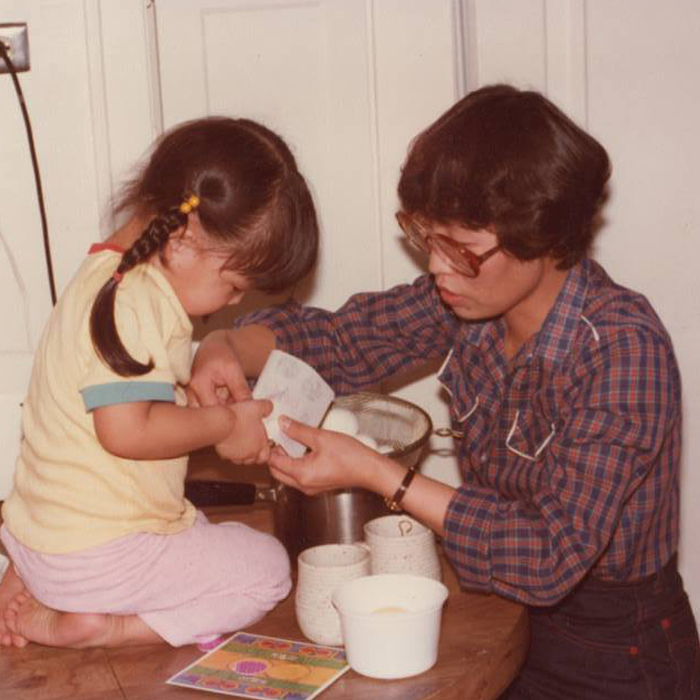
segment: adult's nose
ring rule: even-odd
[[[431,246],[431,249],[429,255],[428,269],[431,274],[436,275],[455,272],[454,268],[446,257],[435,246]]]

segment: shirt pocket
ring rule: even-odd
[[[556,434],[556,421],[541,414],[528,406],[514,411],[513,417],[505,439],[505,446],[510,452],[530,461],[538,461],[544,458]]]

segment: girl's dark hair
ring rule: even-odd
[[[492,228],[504,250],[522,261],[550,255],[557,260],[559,269],[568,269],[586,254],[593,236],[593,220],[603,200],[611,164],[605,149],[539,93],[519,90],[507,85],[493,85],[474,91],[458,102],[415,139],[403,168],[398,188],[401,205],[406,212],[436,222],[461,224],[474,229]]]
[[[126,184],[116,210],[150,213],[153,217],[140,237],[123,255],[115,277],[108,280],[99,292],[91,311],[90,324],[91,337],[96,351],[113,370],[123,376],[143,375],[153,367],[139,362],[128,354],[119,337],[114,319],[114,302],[120,276],[162,250],[173,232],[186,225],[188,216],[179,211],[179,206],[188,196],[195,195],[201,200],[196,211],[202,226],[214,243],[229,255],[223,266],[241,273],[259,290],[272,293],[288,288],[308,274],[315,264],[318,245],[318,226],[312,197],[289,148],[279,136],[269,129],[251,120],[222,117],[209,117],[183,123],[163,135],[156,143],[150,157],[134,179]]]

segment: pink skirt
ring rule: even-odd
[[[44,605],[60,611],[83,613],[136,614],[161,637],[173,646],[210,641],[213,637],[243,628],[256,622],[288,595],[291,588],[289,558],[278,539],[235,522],[213,524],[199,511],[195,522],[189,529],[174,535],[138,533],[80,552],[57,555],[39,553],[24,546],[15,539],[4,525],[0,529],[0,537],[20,577],[31,594]]]

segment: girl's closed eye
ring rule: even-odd
[[[228,300],[227,305],[237,305],[243,298],[252,285],[241,273],[227,269],[222,271],[221,277],[228,290]]]
[[[240,302],[244,296],[245,291],[234,286],[231,286],[229,297],[228,305],[234,305]]]

